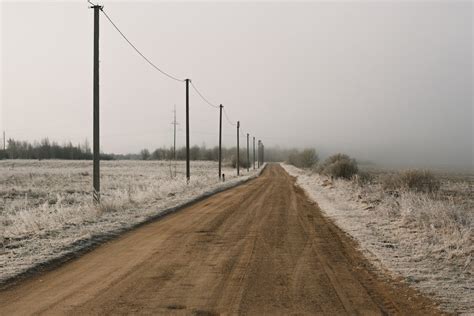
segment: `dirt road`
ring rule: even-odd
[[[331,315],[352,314],[367,315],[390,314],[438,314],[431,302],[396,281],[376,276],[367,260],[356,250],[354,243],[320,213],[318,206],[308,200],[302,190],[295,186],[294,181],[279,165],[269,165],[260,177],[236,188],[218,194],[174,214],[130,232],[55,270],[31,278],[0,293],[0,315],[29,314],[160,314],[190,314],[209,315],[214,313],[235,314],[322,314]]]

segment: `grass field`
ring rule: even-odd
[[[191,182],[186,184],[184,163],[179,162],[175,169],[169,162],[151,161],[105,161],[101,163],[101,184],[102,202],[100,206],[94,205],[92,198],[92,161],[32,160],[2,160],[0,164],[0,282],[31,267],[80,248],[86,243],[97,237],[141,222],[165,209],[179,205],[202,194],[239,181],[254,173],[242,170],[243,176],[237,179],[235,170],[224,166],[223,171],[226,175],[226,183],[219,182],[216,162],[191,162]]]

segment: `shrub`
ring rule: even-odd
[[[401,182],[408,188],[414,191],[418,191],[423,192],[430,193],[438,191],[440,187],[440,182],[430,171],[424,170],[406,170],[401,173]]]
[[[319,158],[315,150],[313,149],[304,149],[301,153],[301,165],[305,168],[310,168],[316,165],[319,160]]]
[[[418,170],[413,169],[409,170],[402,171],[397,174],[389,176],[384,176],[381,180],[382,188],[386,190],[394,190],[405,189],[416,192],[433,193],[438,191],[440,187],[440,182],[430,171],[424,170]]]
[[[305,149],[301,152],[297,151],[291,152],[288,159],[288,163],[300,168],[311,168],[315,166],[319,160],[318,154],[316,153],[315,149]]]
[[[297,151],[290,153],[288,159],[288,163],[292,165],[297,166],[299,165],[299,161],[298,158],[299,152]]]
[[[358,173],[358,168],[357,163],[355,159],[351,159],[348,155],[338,153],[326,159],[323,163],[319,168],[319,173],[336,178],[341,178],[350,179]]]

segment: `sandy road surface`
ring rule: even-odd
[[[328,315],[351,314],[421,314],[425,315],[438,313],[430,302],[402,284],[376,276],[367,260],[355,249],[352,241],[330,222],[322,216],[317,206],[309,201],[302,190],[294,185],[294,180],[278,165],[269,165],[260,177],[234,189],[220,193],[174,214],[130,232],[59,268],[24,281],[0,293],[0,315],[25,314],[161,314],[192,314],[209,315],[214,313],[235,314],[324,314]]]

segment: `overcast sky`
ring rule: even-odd
[[[363,1],[309,2],[174,2],[102,1],[105,11],[132,42],[157,65],[179,78],[191,78],[200,91],[213,103],[222,103],[233,121],[240,120],[243,131],[262,139],[266,146],[278,145],[288,147],[314,146],[324,153],[345,151],[360,159],[412,165],[432,165],[473,166],[473,4],[469,1],[397,1],[367,2]],[[1,2],[1,127],[9,137],[25,140],[37,140],[44,137],[59,141],[81,142],[92,139],[92,93],[93,13],[86,1],[36,2]],[[184,145],[185,101],[185,84],[167,78],[149,66],[119,35],[102,14],[100,20],[100,63],[101,145],[104,152],[126,153],[172,144],[173,105],[177,106],[178,145]],[[214,146],[218,140],[218,110],[207,105],[191,90],[191,144]],[[224,144],[230,146],[235,144],[235,128],[224,122]]]

